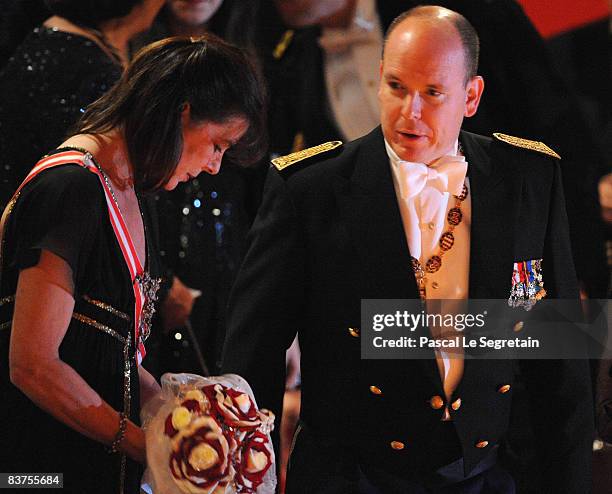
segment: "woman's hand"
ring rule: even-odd
[[[153,376],[141,365],[138,369],[140,385],[140,402],[141,408],[150,400],[156,396],[161,392],[161,387]]]

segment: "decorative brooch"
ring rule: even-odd
[[[141,291],[145,298],[139,324],[139,337],[143,343],[150,336],[152,319],[155,312],[155,303],[158,298],[158,292],[161,282],[161,278],[152,278],[146,270],[142,275],[137,275],[135,279],[139,286]]]

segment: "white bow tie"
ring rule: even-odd
[[[460,195],[461,193],[467,171],[467,163],[463,156],[443,156],[428,166],[422,163],[416,163],[398,160],[400,184],[399,182],[401,196],[406,199],[416,196],[428,185],[442,193],[448,192],[454,195]]]

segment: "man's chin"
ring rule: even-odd
[[[404,161],[419,163],[428,163],[430,154],[424,150],[413,146],[400,145],[396,144],[395,146],[391,146],[399,158]]]

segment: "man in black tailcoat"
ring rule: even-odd
[[[271,152],[287,154],[297,142],[307,147],[333,139],[343,139],[342,127],[334,117],[332,98],[326,86],[326,56],[319,40],[326,27],[354,14],[356,4],[372,4],[381,36],[398,14],[412,6],[435,3],[460,13],[474,26],[482,42],[479,71],[487,82],[487,89],[480,104],[478,113],[463,125],[465,130],[486,135],[500,128],[511,134],[545,141],[563,157],[561,164],[574,261],[578,277],[584,291],[590,298],[606,298],[608,275],[596,187],[603,168],[603,156],[574,93],[558,72],[545,43],[516,0],[439,0],[435,2],[416,0],[338,0],[331,2],[320,0],[275,0],[276,4],[288,26],[303,26],[291,31],[293,35],[278,58],[269,63],[270,71],[271,112],[270,116]],[[316,12],[333,10],[334,5],[341,13],[322,18],[315,16]],[[368,65],[368,60],[361,60],[360,65]],[[294,139],[297,132],[302,139]]]
[[[302,410],[288,471],[287,493],[412,492],[514,493],[513,479],[496,463],[497,448],[507,429],[513,390],[513,361],[462,360],[460,367],[432,360],[361,360],[359,331],[361,299],[471,298],[476,299],[509,299],[514,267],[525,260],[535,261],[549,298],[578,298],[578,289],[572,262],[557,153],[543,144],[497,133],[493,139],[460,131],[462,120],[475,114],[485,83],[476,73],[479,43],[471,25],[459,14],[439,7],[422,7],[406,12],[392,24],[386,36],[379,91],[381,126],[362,138],[345,145],[333,142],[275,160],[268,177],[264,199],[251,233],[249,249],[231,296],[223,371],[239,373],[251,383],[259,405],[280,414],[284,387],[285,352],[298,332],[302,354]],[[590,488],[590,449],[593,431],[592,404],[587,363],[583,360],[521,361],[521,369],[529,391],[542,466],[542,486],[546,492],[587,492]],[[451,228],[455,239],[437,269],[438,238]],[[430,271],[419,286],[419,265]],[[446,213],[459,206],[462,215]]]

